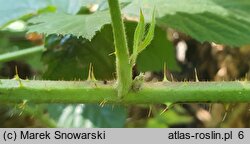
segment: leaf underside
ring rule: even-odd
[[[184,2],[181,0],[159,0],[155,1],[149,0],[125,0],[130,3],[123,9],[123,14],[128,15],[139,16],[138,10],[142,9],[146,20],[150,21],[150,17],[155,5],[156,11],[157,24],[171,27],[185,33],[202,42],[205,41],[213,42],[235,46],[245,45],[250,43],[250,33],[247,26],[250,25],[250,1],[246,0],[191,0]],[[72,34],[76,36],[82,36],[90,40],[94,36],[95,32],[101,29],[104,24],[110,23],[110,19],[108,14],[103,14],[97,13],[97,15],[81,16],[49,15],[38,18],[34,18],[31,22],[34,21],[41,24],[30,27],[30,31],[36,31],[40,33],[45,33],[49,34],[53,33],[66,34]],[[54,22],[55,19],[59,22]],[[100,14],[100,17],[96,16]],[[86,28],[90,26],[90,29]]]
[[[213,42],[235,46],[239,46],[244,45],[250,43],[250,32],[249,28],[250,22],[250,0],[237,0],[239,1],[231,0],[190,0],[186,2],[182,0],[159,0],[155,1],[147,0],[136,0],[131,2],[131,4],[124,8],[123,12],[127,14],[127,15],[138,16],[138,10],[143,9],[145,15],[148,16],[146,19],[150,20],[150,13],[154,7],[151,6],[155,5],[157,14],[157,24],[171,27],[176,29],[187,34],[196,39],[202,42],[206,41]]]
[[[29,32],[33,32],[44,33],[48,35],[51,34],[60,34],[64,35],[71,34],[78,37],[82,36],[83,37],[89,40],[91,40],[96,33],[98,31],[106,24],[110,23],[110,19],[109,14],[106,10],[106,12],[100,12],[89,15],[77,15],[57,14],[48,14],[39,16],[30,20],[29,22],[33,24],[35,24],[29,27]]]

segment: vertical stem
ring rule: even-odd
[[[120,98],[126,95],[128,92],[131,86],[132,80],[132,69],[129,62],[129,54],[126,37],[124,24],[122,19],[121,12],[118,0],[108,0],[110,11],[111,18],[112,22],[113,32],[115,45],[116,61],[116,68],[118,84],[117,90],[118,88],[118,95]]]

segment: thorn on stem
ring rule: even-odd
[[[113,52],[109,54],[109,56],[116,55],[116,52]]]
[[[171,73],[170,76],[173,83],[175,81],[173,75]]]
[[[230,104],[224,104],[225,111],[224,115],[222,119],[222,123],[223,122],[225,121],[227,117],[229,112],[232,105]]]
[[[163,82],[169,82],[167,78],[167,69],[166,62],[164,62],[164,75]]]
[[[101,104],[100,102],[99,106],[104,107],[105,105],[108,101],[104,99],[105,100],[101,101]]]
[[[198,82],[199,82],[197,71],[196,67],[194,70],[195,72],[195,81]]]
[[[22,110],[19,114],[20,117],[22,115],[24,110],[26,107],[28,100],[23,100],[23,102],[18,105],[18,108]]]
[[[166,106],[165,109],[159,114],[161,115],[171,108],[174,104],[175,103],[168,102],[163,104]]]
[[[26,100],[22,100],[24,101],[20,104],[18,106],[19,109],[24,109],[28,101]]]
[[[23,87],[23,85],[21,79],[18,74],[18,69],[16,65],[15,67],[15,71],[16,73],[14,77],[14,80],[18,81],[19,85],[19,87]]]
[[[17,76],[18,74],[18,70],[16,65],[15,67],[15,72]]]
[[[166,108],[159,114],[161,115],[166,112],[169,108],[166,104]]]
[[[94,75],[94,69],[92,64],[91,62],[89,66],[88,79],[86,80],[91,81],[96,81],[96,79]]]
[[[150,105],[149,108],[148,117],[150,117],[152,112],[152,105]]]
[[[246,73],[245,76],[244,81],[248,81],[248,73]]]

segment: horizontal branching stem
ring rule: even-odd
[[[183,103],[192,102],[197,102],[201,103],[206,102],[221,102],[225,103],[229,102],[250,102],[250,82],[241,81],[229,82],[169,82],[149,83],[145,83],[140,91],[136,92],[131,92],[122,99],[119,99],[113,82],[109,82],[105,84],[102,81],[94,82],[87,81],[83,82],[77,81],[73,82],[59,81],[48,81],[26,80],[21,80],[22,86],[20,86],[20,81],[14,80],[1,80],[0,87],[0,103],[18,103],[24,101],[36,103],[101,103],[105,102],[110,103],[117,104],[121,103],[126,104],[153,104],[171,102],[179,102]]]
[[[25,56],[36,53],[43,52],[41,51],[45,50],[44,46],[35,46],[37,47],[33,47],[21,50],[16,51],[3,54],[0,54],[0,62],[5,62],[13,60],[24,57]]]

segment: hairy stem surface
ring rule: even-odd
[[[125,33],[125,29],[121,14],[119,3],[119,1],[117,0],[108,0],[112,22],[113,31],[114,37],[115,46],[116,62],[116,68],[118,85],[117,87],[118,91],[118,95],[120,98],[126,96],[129,91],[131,87],[132,81],[132,69],[129,62],[129,54],[126,37]]]
[[[128,93],[122,100],[117,97],[117,93],[114,87],[114,82],[103,83],[102,81],[94,82],[77,82],[55,81],[43,81],[21,80],[22,86],[20,86],[20,81],[14,80],[1,80],[0,89],[0,103],[20,103],[24,101],[38,103],[104,103],[102,102],[117,104],[161,104],[169,102],[179,102],[183,103],[192,102],[197,102],[201,103],[206,102],[221,102],[225,103],[229,102],[250,102],[250,82],[242,82],[238,81],[232,82],[169,82],[149,83],[145,83],[140,91]]]

